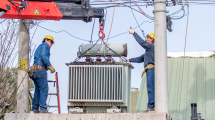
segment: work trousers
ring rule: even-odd
[[[147,85],[148,99],[148,103],[147,107],[150,108],[154,108],[155,106],[155,94],[154,93],[155,89],[154,78],[155,80],[154,69],[148,69],[146,72],[147,81]]]
[[[47,77],[47,73],[45,69],[37,69],[35,73],[34,73],[32,78],[34,82],[35,88],[33,101],[32,106],[32,111],[39,111],[39,107],[40,107],[40,111],[46,111],[47,109],[47,104],[46,104],[48,93],[48,86]],[[36,73],[37,71],[37,75]]]

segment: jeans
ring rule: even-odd
[[[146,72],[147,81],[147,85],[148,97],[148,103],[147,107],[150,108],[154,108],[155,106],[155,101],[154,90],[155,86],[154,81],[154,69],[148,69]]]
[[[37,71],[36,69],[37,73],[36,75],[36,71],[33,75],[32,78],[34,82],[35,88],[33,101],[32,106],[32,111],[39,111],[39,107],[40,107],[40,111],[45,111],[47,110],[47,106],[46,102],[48,94],[48,86],[47,77],[47,73],[45,69],[37,69]]]

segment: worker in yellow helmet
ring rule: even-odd
[[[144,73],[143,71],[141,78],[146,71],[147,84],[148,98],[148,103],[147,108],[145,112],[146,113],[154,112],[155,111],[154,106],[155,108],[155,104],[154,87],[155,89],[154,84],[154,51],[154,33],[149,34],[146,36],[146,40],[144,40],[136,33],[135,32],[131,27],[128,33],[133,34],[133,35],[138,43],[146,50],[144,54],[139,57],[128,59],[129,62],[141,63],[144,62]]]
[[[52,74],[53,72],[54,74],[55,70],[51,64],[49,59],[50,57],[50,49],[55,42],[54,43],[54,39],[52,36],[48,35],[43,39],[42,44],[39,45],[34,54],[34,61],[33,66],[31,66],[30,72],[30,76],[31,78],[34,82],[35,88],[33,101],[32,106],[32,111],[35,113],[49,113],[47,110],[46,99],[47,101],[48,91],[47,72],[48,68]],[[39,108],[40,106],[40,110],[39,112]]]

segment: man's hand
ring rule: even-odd
[[[130,27],[129,34],[134,34],[134,29],[133,31],[132,27]]]
[[[129,61],[130,63],[130,59],[126,59],[128,63]]]
[[[55,72],[55,70],[51,64],[49,67],[50,72],[53,73]]]

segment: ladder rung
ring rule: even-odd
[[[51,106],[47,105],[47,107],[59,107],[57,106]]]
[[[57,93],[48,93],[48,95],[57,95]]]
[[[57,81],[47,80],[47,82],[55,82]]]

